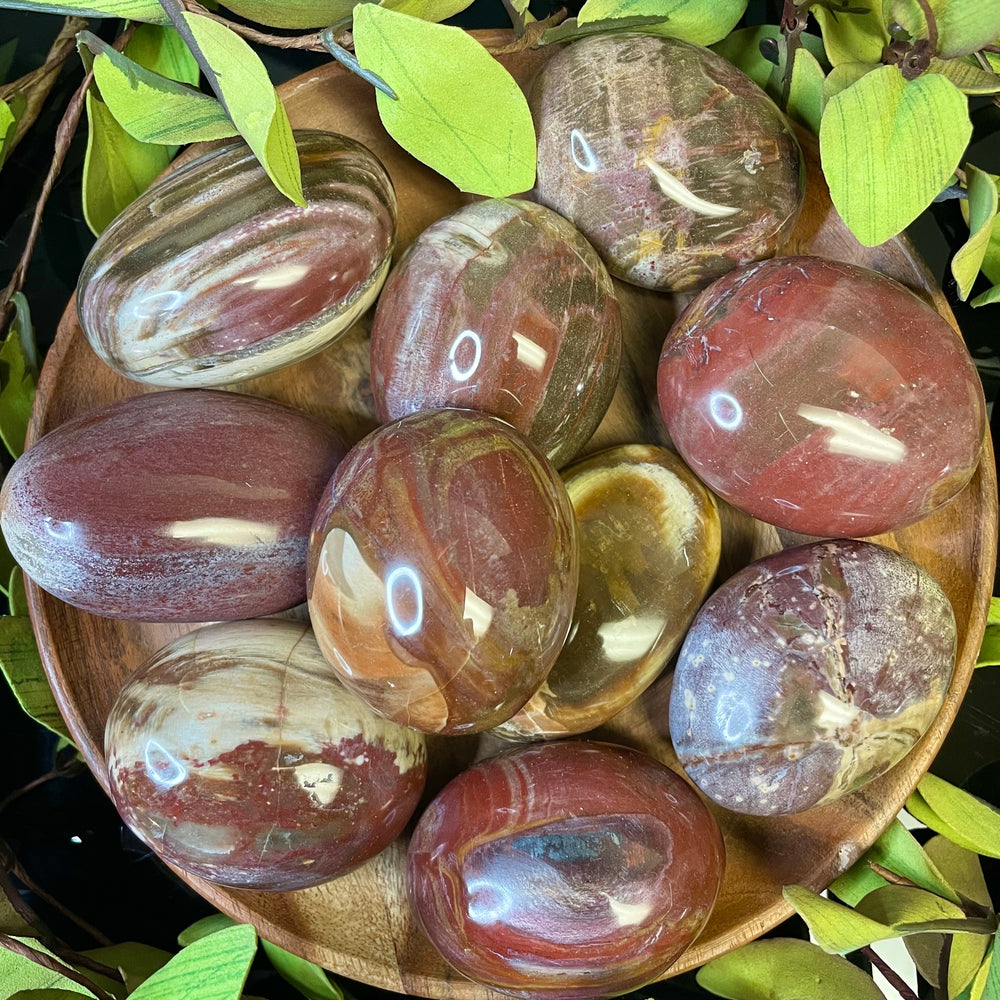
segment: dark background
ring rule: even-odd
[[[6,845],[32,881],[115,942],[134,940],[175,951],[177,933],[191,922],[215,911],[156,860],[122,825],[116,813],[86,768],[71,768],[68,775],[40,782],[57,761],[55,739],[23,714],[5,684],[0,684],[0,845]],[[79,197],[86,129],[82,125],[45,212],[41,236],[25,287],[41,349],[49,346],[93,238],[83,221]],[[83,76],[78,59],[70,59],[38,122],[0,172],[0,287],[6,283],[24,245],[35,202],[51,158],[55,129],[67,101]],[[1000,667],[977,670],[959,716],[931,770],[1000,806]],[[982,374],[988,401],[995,403],[1000,385],[1000,304],[974,310],[957,300],[947,265],[969,233],[954,200],[933,205],[909,231],[943,287]],[[10,38],[19,39],[15,59],[7,78],[13,79],[42,63],[61,18],[4,10],[0,12],[0,44]],[[968,159],[992,173],[1000,173],[1000,110],[987,99],[973,103],[974,136]],[[319,55],[269,50],[261,52],[276,83],[327,60]],[[27,890],[26,897],[52,928],[75,948],[90,948],[95,943],[37,894]],[[273,1000],[300,997],[259,961],[245,991]],[[507,21],[499,0],[480,0],[456,21],[467,27],[504,26]],[[660,998],[702,995],[689,975],[650,987],[635,996]],[[751,0],[745,23],[777,22],[779,4]],[[995,902],[1000,903],[1000,865],[986,862]],[[343,981],[356,997],[374,996],[382,991]],[[793,919],[778,931],[803,937],[803,926]],[[991,427],[996,441],[1000,407],[993,406]],[[541,18],[552,10],[533,2],[532,11]],[[972,294],[986,289],[982,278]],[[106,22],[99,29],[110,39]]]

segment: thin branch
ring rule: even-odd
[[[938,43],[938,28],[934,12],[930,4],[930,0],[917,0],[917,1],[924,13],[928,30],[928,42],[932,52],[936,52]]]
[[[116,1000],[113,996],[74,968],[65,964],[44,952],[38,950],[12,936],[0,932],[0,946],[31,960],[43,967],[67,978],[91,991],[98,1000]]]
[[[114,942],[93,925],[77,915],[35,882],[24,870],[18,862],[13,869],[13,873],[28,889],[67,919],[75,924],[101,946],[111,946]],[[59,950],[53,947],[53,951]]]
[[[206,8],[195,0],[183,0],[183,6],[188,11],[208,18],[222,24],[248,41],[276,48],[321,52],[327,51],[322,41],[320,31],[301,35],[289,36],[269,34],[248,26],[231,21]]]
[[[902,1000],[919,1000],[918,996],[900,976],[868,945],[860,949],[874,967],[878,969],[892,987],[897,990]]]
[[[912,887],[917,887],[916,883],[909,879],[899,875],[874,861],[869,861],[868,863],[871,870],[877,875],[884,879],[891,884]]]

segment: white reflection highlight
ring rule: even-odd
[[[278,526],[242,519],[218,517],[206,517],[169,523],[163,531],[168,537],[195,541],[233,548],[243,548],[274,543],[278,537]]]
[[[737,742],[743,735],[749,727],[752,720],[752,714],[746,701],[740,698],[733,692],[729,691],[720,695],[715,708],[715,720],[720,729],[725,740],[729,742]]]
[[[462,382],[467,381],[478,369],[482,356],[482,343],[480,335],[475,331],[467,329],[461,332],[452,343],[448,355],[451,376],[455,381]],[[462,345],[467,341],[473,345],[473,357],[471,362],[463,368],[458,365],[458,353]]]
[[[579,129],[574,128],[570,134],[570,147],[572,159],[578,168],[589,173],[595,172],[600,168],[600,164],[591,146]]]
[[[387,612],[394,630],[398,636],[408,636],[417,632],[422,625],[423,611],[423,598],[422,587],[418,574],[411,566],[400,566],[393,569],[386,578],[385,587]],[[416,604],[412,617],[409,621],[404,621],[397,608],[397,602],[408,592]],[[407,588],[402,594],[397,594],[397,587]]]
[[[171,788],[183,782],[187,776],[187,768],[158,742],[154,740],[149,740],[146,745],[144,755],[147,776],[157,785],[163,788]]]
[[[182,304],[185,297],[183,292],[179,290],[167,290],[146,295],[137,302],[133,308],[133,316],[138,319],[151,319],[156,318],[164,313],[172,312]]]
[[[301,263],[288,263],[259,274],[242,277],[234,280],[233,283],[238,285],[249,284],[252,290],[272,290],[284,288],[297,283],[310,271],[309,266]]]
[[[69,541],[74,539],[76,535],[76,527],[74,522],[56,519],[49,516],[45,516],[43,521],[45,532],[49,535],[60,540]]]
[[[827,451],[836,454],[843,454],[878,462],[899,463],[904,459],[907,450],[905,444],[858,417],[835,409],[807,404],[801,404],[796,413],[809,422],[829,429],[833,432],[826,442]]]
[[[490,924],[502,921],[511,911],[514,900],[510,890],[488,878],[476,878],[467,880],[466,885],[469,896],[467,911],[469,919],[478,924]]]
[[[717,391],[710,396],[708,402],[710,414],[716,425],[725,430],[734,430],[741,425],[743,418],[742,406],[734,396],[727,392]]]
[[[517,346],[516,358],[521,363],[539,372],[543,370],[546,362],[548,352],[540,345],[519,333],[515,332],[512,336]]]
[[[470,620],[474,636],[477,641],[481,639],[490,626],[494,612],[491,606],[467,587],[465,593],[465,598],[463,610],[463,620]]]

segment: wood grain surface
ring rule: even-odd
[[[799,815],[767,819],[714,810],[724,834],[729,862],[720,898],[707,929],[671,971],[688,970],[761,934],[791,914],[780,893],[783,885],[797,882],[820,890],[849,865],[890,822],[929,765],[948,730],[968,684],[984,630],[996,558],[997,520],[996,465],[988,439],[978,473],[959,497],[922,522],[880,539],[924,565],[940,582],[955,608],[959,632],[958,665],[944,705],[932,728],[903,762],[856,794]],[[403,879],[405,838],[355,872],[318,888],[280,894],[225,889],[180,873],[204,897],[236,919],[253,923],[264,937],[339,974],[391,990],[449,1000],[481,1000],[495,995],[447,968],[417,928],[406,900]],[[61,603],[28,582],[29,607],[46,668],[64,716],[88,764],[104,786],[103,731],[105,717],[124,679],[163,643],[193,626],[140,624],[97,618]],[[440,177],[402,152],[381,129],[371,87],[332,64],[288,83],[282,91],[293,126],[337,130],[364,142],[384,161],[399,197],[399,251],[426,226],[468,199]],[[656,364],[666,331],[686,300],[618,284],[627,336],[626,359],[615,401],[586,451],[634,441],[667,442],[654,399]],[[367,321],[362,321],[342,340],[314,358],[239,388],[295,404],[333,423],[352,442],[377,425],[367,384]],[[866,265],[898,279],[928,299],[955,325],[942,295],[909,243],[900,238],[872,250],[860,246],[837,218],[820,174],[814,140],[800,134],[808,162],[807,203],[787,252],[814,253]],[[62,422],[106,402],[147,390],[114,374],[95,357],[80,330],[70,302],[43,370],[29,434],[34,441]],[[595,735],[643,749],[677,768],[666,727],[669,673],[633,705]],[[724,512],[724,553],[720,581],[754,558],[797,540],[728,508]],[[463,766],[492,749],[489,736],[431,740],[432,771],[427,798]],[[523,86],[546,56],[543,50],[503,58]],[[479,33],[480,39],[496,46],[510,40],[504,33]]]

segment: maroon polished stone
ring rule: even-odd
[[[639,34],[601,34],[567,45],[547,62],[532,85],[529,100],[538,136],[537,199],[573,222],[600,253],[612,275],[642,286],[673,291],[699,288],[738,265],[773,255],[795,225],[804,196],[804,171],[800,148],[782,113],[756,85],[730,63],[710,50],[672,38]]]
[[[764,815],[798,812],[852,791],[899,761],[931,725],[947,693],[955,661],[956,629],[953,611],[939,584],[922,567],[891,549],[859,540],[837,539],[787,549],[751,564],[720,587],[700,610],[686,638],[675,669],[670,706],[670,734],[681,764],[704,793],[733,811]]]
[[[308,529],[320,495],[346,449],[337,434],[301,412],[266,399],[212,390],[159,391],[127,399],[64,423],[37,442],[11,468],[0,495],[0,523],[11,552],[27,574],[45,590],[68,603],[102,616],[148,621],[207,621],[253,617],[286,609],[304,601]]]
[[[715,820],[690,786],[663,764],[638,751],[608,744],[567,741],[523,748],[477,763],[452,780],[424,812],[410,841],[407,865],[408,896],[428,937],[448,962],[469,978],[518,997],[602,998],[638,988],[660,976],[699,934],[714,904],[724,869],[724,846]]]
[[[809,535],[871,536],[917,521],[957,494],[968,483],[978,463],[985,434],[985,404],[981,382],[961,338],[935,310],[903,286],[875,272],[856,266],[813,257],[787,257],[747,266],[718,280],[692,302],[668,334],[658,368],[659,405],[674,444],[694,472],[717,494],[763,521]]]
[[[377,430],[355,446],[341,464],[319,504],[309,545],[309,609],[320,646],[348,685],[381,714],[424,731],[448,734],[484,730],[509,718],[538,687],[564,642],[574,607],[579,571],[579,556],[572,506],[557,472],[515,430],[497,418],[466,410],[437,410],[413,414]]]
[[[416,807],[427,775],[424,736],[379,717],[342,686],[322,655],[308,626],[290,620],[264,619],[211,625],[191,632],[165,646],[130,676],[109,714],[105,737],[110,787],[117,808],[130,827],[165,860],[206,879],[226,885],[285,891],[313,886],[343,874],[379,853],[400,834]]]
[[[383,420],[396,419],[414,411],[442,407],[466,407],[491,413],[511,423],[559,467],[586,443],[608,408],[617,384],[621,350],[621,318],[611,279],[596,252],[570,223],[545,206],[510,198],[483,200],[464,207],[432,225],[413,242],[393,270],[381,294],[372,327],[371,360],[373,394]]]

